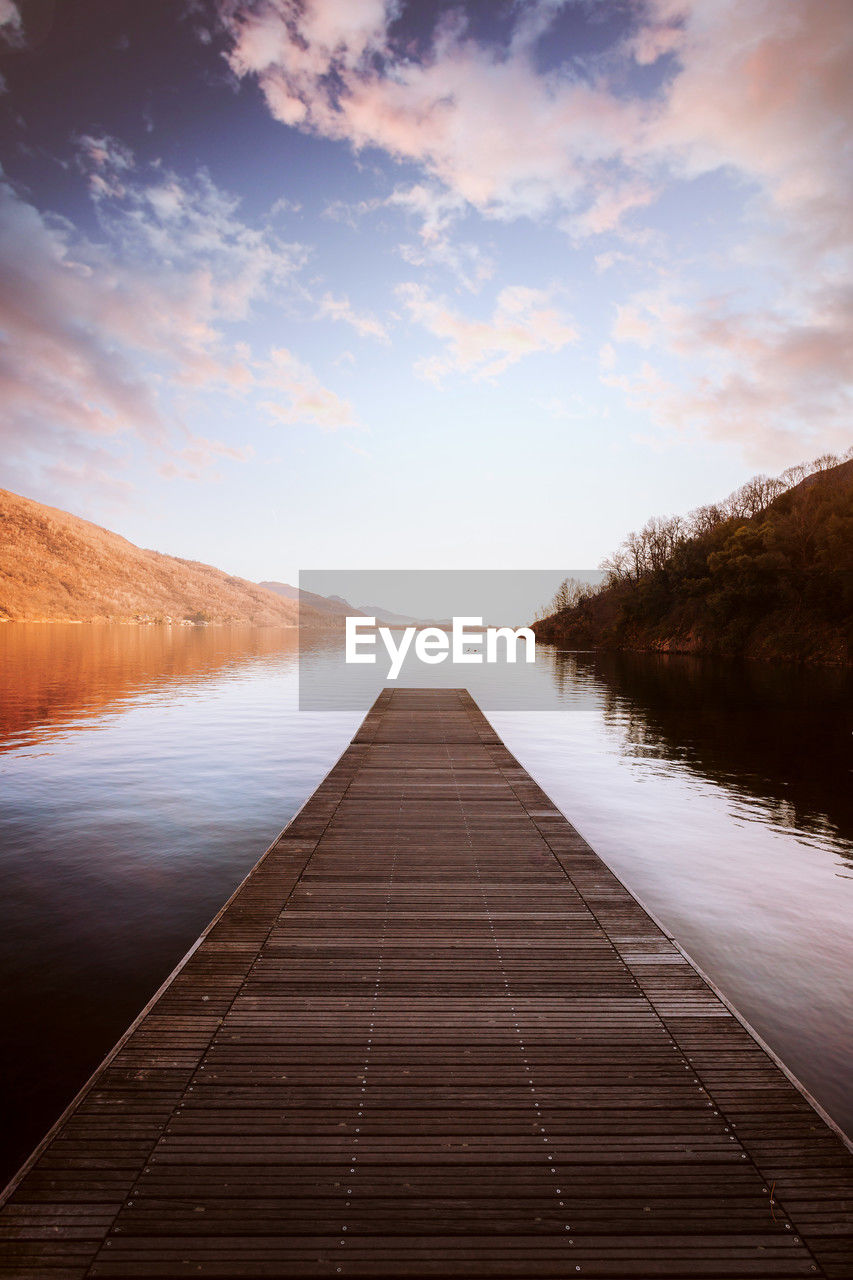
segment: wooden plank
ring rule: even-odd
[[[383,691],[340,761],[267,853],[10,1187],[0,1210],[0,1276],[535,1276],[539,1275],[773,1277],[853,1275],[853,1161],[848,1150],[671,939],[609,871],[507,750],[466,691]]]

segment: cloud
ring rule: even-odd
[[[631,255],[627,254],[622,250],[613,249],[595,255],[594,260],[596,270],[600,272],[604,272],[621,263],[632,263]]]
[[[43,467],[44,478],[59,491],[63,492],[83,490],[99,494],[103,500],[113,504],[127,500],[133,492],[133,485],[115,474],[113,458],[106,457],[107,465],[102,467],[84,462],[73,462],[66,457]],[[30,486],[25,482],[20,487],[24,489]]]
[[[13,0],[0,0],[0,37],[13,46],[20,46],[24,41],[24,32],[22,19],[19,7]]]
[[[623,182],[607,183],[600,177],[597,184],[598,190],[590,206],[569,224],[569,229],[581,234],[599,235],[619,229],[625,216],[635,210],[645,208],[654,202],[659,192],[645,181],[633,180]]]
[[[188,433],[188,443],[174,452],[173,456],[159,466],[158,471],[163,478],[168,480],[181,479],[196,481],[212,478],[219,478],[210,470],[220,458],[229,461],[246,461],[254,455],[254,448],[250,445],[236,447],[199,435]]]
[[[302,209],[302,204],[285,196],[281,196],[274,202],[269,211],[269,218],[272,219],[282,215],[299,213]]]
[[[411,265],[420,267],[434,265],[448,269],[455,277],[457,282],[474,293],[494,274],[495,264],[479,243],[454,241],[451,234],[458,219],[464,215],[466,208],[465,202],[460,197],[433,184],[416,184],[409,187],[397,187],[385,202],[386,206],[400,209],[420,222],[418,245],[404,244],[400,246],[401,256]]]
[[[359,425],[350,402],[342,399],[332,390],[323,386],[312,370],[285,348],[272,350],[267,362],[258,368],[258,381],[261,386],[282,394],[287,398],[284,403],[279,398],[262,400],[260,407],[275,421],[287,425],[309,425],[328,432]]]
[[[762,308],[746,309],[730,296],[696,299],[682,307],[649,295],[629,308],[636,331],[634,340],[654,349],[673,371],[668,376],[646,360],[635,376],[604,375],[603,381],[624,391],[633,407],[642,409],[658,424],[674,430],[698,429],[715,440],[742,443],[751,460],[786,465],[808,451],[834,450],[849,443],[852,399],[848,373],[853,364],[853,289],[830,285],[801,297],[797,315]],[[621,340],[631,338],[623,324]]]
[[[469,36],[461,20],[439,22],[428,54],[420,59],[393,44],[390,28],[398,6],[375,0],[314,0],[304,5],[286,0],[223,4],[223,18],[231,40],[230,63],[236,75],[257,77],[272,114],[283,123],[347,141],[355,148],[378,147],[400,160],[414,161],[457,198],[498,217],[580,210],[577,230],[598,233],[613,228],[625,212],[652,202],[648,168],[663,165],[671,178],[732,166],[762,184],[781,206],[839,201],[845,190],[837,159],[847,153],[845,131],[851,105],[851,28],[847,0],[802,0],[781,10],[775,0],[683,0],[649,0],[637,6],[638,20],[608,75],[593,66],[582,75],[571,65],[545,74],[538,69],[533,46],[562,7],[558,4],[520,7],[509,48],[488,47]],[[625,74],[632,61],[648,66],[669,54],[671,69],[658,93],[625,93]]]
[[[384,202],[380,199],[366,200],[352,202],[341,199],[335,199],[327,202],[323,210],[323,216],[331,221],[340,223],[349,227],[354,230],[358,228],[360,219],[365,215],[381,208]]]
[[[273,116],[283,123],[349,142],[354,148],[379,147],[398,159],[419,162],[430,176],[472,206],[500,217],[542,213],[560,205],[573,205],[585,185],[584,166],[616,155],[636,133],[640,118],[633,103],[622,101],[599,83],[568,75],[542,75],[537,72],[531,43],[560,6],[539,6],[539,22],[520,21],[510,52],[487,48],[468,38],[461,22],[445,18],[436,29],[431,54],[421,61],[392,46],[388,29],[398,7],[378,0],[315,0],[304,6],[285,0],[260,0],[256,4],[223,3],[222,16],[231,39],[230,64],[237,76],[257,78]]]
[[[748,6],[733,0],[698,0],[675,7],[670,0],[654,0],[650,12],[681,9],[678,39],[678,70],[669,83],[662,110],[650,121],[646,146],[671,159],[676,171],[691,175],[730,166],[761,187],[778,215],[795,218],[800,230],[820,237],[849,238],[849,189],[851,169],[849,122],[853,105],[853,85],[849,72],[853,51],[853,27],[847,0],[805,0],[781,7],[772,0],[753,0]]]
[[[98,199],[110,196],[120,198],[126,194],[120,176],[133,168],[134,156],[130,148],[116,139],[106,135],[99,137],[85,134],[77,137],[78,162],[82,170],[88,175],[89,189],[93,198]]]
[[[94,190],[102,231],[97,243],[78,233],[67,221],[41,213],[8,183],[0,183],[0,392],[4,402],[3,443],[6,459],[70,459],[75,449],[96,437],[117,465],[135,439],[152,455],[188,461],[197,469],[215,458],[242,456],[218,442],[200,439],[184,423],[185,414],[200,413],[204,395],[223,392],[242,397],[252,394],[255,380],[250,350],[234,338],[234,328],[249,317],[255,304],[284,286],[301,264],[300,250],[240,221],[236,200],[220,191],[204,173],[186,182],[165,171],[138,173],[128,150],[111,139],[88,137],[79,140],[81,159],[90,176],[104,179]],[[104,470],[102,455],[94,467],[84,460],[70,463],[69,475],[92,476]]]
[[[804,0],[781,7],[775,0],[637,0],[631,29],[606,57],[540,71],[535,46],[564,6],[556,2],[515,7],[516,24],[507,46],[488,45],[470,36],[458,12],[437,22],[430,47],[419,58],[391,36],[398,5],[375,0],[220,0],[221,18],[230,41],[229,62],[237,76],[257,78],[272,114],[283,123],[348,143],[354,148],[377,147],[399,160],[418,163],[451,208],[459,201],[497,218],[556,215],[574,235],[598,235],[618,229],[624,215],[649,207],[665,185],[727,167],[757,185],[778,215],[796,217],[814,238],[847,235],[851,155],[846,136],[853,102],[853,33],[848,0]],[[657,88],[631,91],[630,68],[663,63]]]
[[[621,299],[613,339],[646,343],[654,362],[683,363],[675,376],[687,409],[713,436],[742,437],[748,447],[780,448],[769,418],[778,413],[778,438],[837,432],[840,396],[850,374],[831,362],[834,392],[818,376],[814,343],[828,360],[836,322],[819,319],[828,288],[849,276],[850,215],[853,31],[848,0],[636,0],[622,9],[623,29],[600,56],[554,60],[541,57],[564,5],[557,1],[514,5],[509,36],[493,44],[471,34],[459,9],[444,12],[417,46],[398,37],[400,5],[372,0],[219,0],[233,73],[258,81],[272,115],[291,127],[346,143],[355,151],[373,147],[419,171],[387,201],[420,221],[417,241],[400,246],[405,260],[416,266],[444,265],[472,290],[481,286],[494,264],[456,241],[459,225],[472,209],[488,219],[550,221],[578,241],[603,242],[595,260],[600,271],[628,262],[623,247],[644,248],[630,259],[635,269],[649,268],[648,236],[654,237],[656,270],[673,267],[668,228],[691,233],[677,201],[695,199],[690,183],[712,173],[724,212],[727,264],[739,263],[762,303],[735,302],[724,324],[737,342],[722,343],[719,325],[702,324],[715,309],[702,280],[714,268],[696,252],[691,261],[690,303],[699,313],[677,341],[675,317],[656,317],[632,299]],[[445,343],[445,353],[421,364],[421,371],[437,377],[451,369],[494,373],[518,356],[507,317],[474,323],[412,285],[404,298],[413,318]],[[667,378],[657,389],[647,373],[643,393],[649,406],[660,395],[659,417],[675,417]],[[806,326],[815,362],[801,359]]]
[[[422,267],[437,266],[449,270],[463,287],[475,293],[494,274],[495,264],[479,242],[461,242],[452,238],[458,221],[465,216],[468,207],[464,199],[434,182],[395,187],[389,196],[353,202],[337,199],[327,202],[323,212],[324,216],[356,230],[366,216],[388,209],[398,210],[416,223],[417,243],[403,243],[398,246],[399,254],[411,265]]]
[[[389,335],[384,325],[372,315],[355,312],[348,298],[337,298],[327,292],[322,299],[319,306],[319,316],[348,324],[362,337],[372,337],[386,344],[389,340]]]
[[[445,241],[454,223],[465,211],[465,202],[457,195],[434,184],[419,183],[408,187],[396,187],[385,203],[391,207],[397,207],[418,218],[420,224],[419,237],[426,246]]]
[[[630,304],[616,304],[616,318],[612,327],[611,336],[618,342],[633,342],[645,347],[650,347],[655,332],[649,320],[643,317],[637,306]]]
[[[131,426],[150,439],[163,438],[163,425],[150,385],[142,378],[110,332],[109,320],[121,307],[116,295],[121,287],[114,274],[95,272],[96,248],[73,243],[72,231],[66,224],[46,219],[4,183],[0,185],[0,384],[4,393],[6,431],[38,435],[62,424],[71,431],[107,435]]]
[[[422,286],[410,283],[399,287],[398,293],[411,318],[444,343],[444,354],[420,361],[416,369],[423,376],[435,381],[452,371],[474,374],[477,378],[494,377],[524,357],[538,352],[557,351],[578,337],[576,329],[558,309],[547,292],[522,286],[509,286],[500,291],[490,320],[471,320],[453,311],[443,300],[434,297]]]

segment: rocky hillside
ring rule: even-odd
[[[183,621],[269,625],[295,625],[298,613],[298,605],[252,582],[231,576],[211,566],[139,548],[117,534],[60,510],[0,489],[0,621]]]

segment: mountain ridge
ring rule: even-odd
[[[199,561],[189,560],[142,548],[117,533],[61,509],[0,488],[0,620],[39,622],[120,622],[247,623],[255,625],[296,626],[299,616],[299,606],[256,584]],[[322,617],[311,612],[311,619],[323,626]]]
[[[275,580],[265,580],[257,584],[285,599],[295,601],[302,607],[307,607],[320,613],[342,617],[361,615],[361,610],[350,605],[349,602],[337,596],[324,596]]]

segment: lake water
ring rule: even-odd
[[[0,628],[0,867],[2,1177],[14,1171],[230,893],[344,749],[363,712],[298,712],[296,633],[276,630],[7,625]],[[507,744],[605,860],[667,927],[840,1125],[853,1133],[850,1051],[853,1043],[853,800],[851,745],[853,683],[847,672],[730,665],[694,659],[574,654],[545,649],[528,675],[539,711],[498,710],[500,668],[471,668],[467,685]],[[460,682],[435,667],[435,682]],[[320,648],[302,661],[328,662]],[[376,692],[366,681],[364,711]]]

